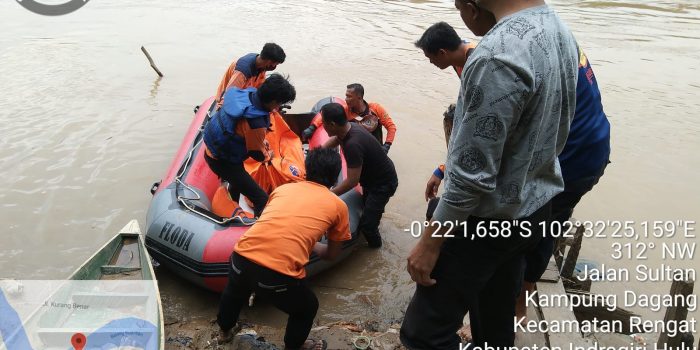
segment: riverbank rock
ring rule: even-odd
[[[278,329],[260,325],[245,324],[241,331],[229,343],[219,344],[220,337],[218,327],[215,322],[200,320],[191,320],[187,322],[179,322],[166,326],[166,340],[165,349],[170,350],[196,349],[231,350],[280,350],[284,348],[284,329]],[[401,325],[395,324],[381,331],[375,331],[378,324],[372,323],[335,322],[330,324],[314,327],[311,332],[310,338],[327,340],[329,350],[336,350],[355,349],[354,343],[361,337],[365,337],[371,341],[371,350],[398,350],[405,349],[400,343],[398,330]]]

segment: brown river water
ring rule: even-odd
[[[150,185],[164,174],[193,115],[192,108],[215,92],[219,79],[232,59],[249,52],[258,52],[264,42],[275,41],[285,49],[288,59],[277,70],[289,75],[299,94],[291,112],[306,112],[321,96],[342,95],[348,82],[364,83],[367,100],[383,103],[399,128],[391,154],[399,173],[400,188],[388,206],[381,228],[387,244],[379,252],[362,248],[336,268],[311,281],[321,301],[319,322],[372,319],[384,324],[401,318],[414,287],[405,271],[405,259],[415,241],[404,229],[424,216],[423,188],[433,168],[444,159],[445,151],[441,118],[446,105],[456,100],[459,83],[452,70],[438,71],[412,44],[429,24],[443,20],[455,26],[464,38],[475,39],[460,20],[451,0],[323,1],[215,1],[193,0],[113,1],[95,0],[73,14],[51,18],[33,14],[11,1],[0,1],[0,192],[0,278],[45,279],[66,277],[132,217],[144,226]],[[574,216],[581,220],[627,220],[637,222],[660,220],[700,221],[698,174],[700,167],[700,97],[700,4],[696,0],[654,1],[631,0],[581,1],[549,1],[567,22],[593,64],[612,127],[612,162],[600,183],[579,205]],[[213,318],[218,296],[195,288],[162,268],[158,275],[167,309],[194,318]],[[638,265],[658,266],[662,261],[659,249],[649,251],[649,261],[613,260],[611,244],[622,240],[590,238],[584,242],[581,258],[633,269]],[[669,282],[634,282],[626,283],[596,283],[593,291],[621,294],[624,290],[667,293]],[[284,325],[285,316],[261,305],[245,312],[244,317],[270,325]],[[139,48],[145,45],[166,77],[158,80]],[[700,268],[700,259],[666,260],[673,267]],[[649,319],[661,319],[664,313],[630,307]],[[699,240],[677,236],[667,242],[691,243]]]

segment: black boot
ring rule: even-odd
[[[363,235],[365,236],[369,248],[381,248],[382,246],[382,241],[381,236],[378,230],[374,231],[376,232],[371,232],[363,231]]]

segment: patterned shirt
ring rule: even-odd
[[[574,37],[553,10],[545,5],[523,10],[501,19],[483,39],[471,55],[463,72],[446,165],[447,172],[444,193],[434,215],[434,220],[443,221],[465,220],[471,215],[500,219],[522,218],[533,213],[563,189],[563,182],[557,156],[563,149],[575,109],[578,55]]]

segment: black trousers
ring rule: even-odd
[[[381,245],[381,238],[378,228],[386,206],[391,197],[394,195],[398,186],[398,179],[391,182],[373,187],[363,188],[363,197],[364,207],[362,215],[359,220],[358,229],[363,233],[370,244],[378,240]]]
[[[229,185],[229,191],[233,200],[239,201],[240,195],[242,194],[251,200],[254,206],[254,216],[259,217],[268,201],[268,196],[255,181],[245,169],[242,163],[238,164],[212,158],[205,154],[205,159],[211,170],[223,180],[227,181]]]
[[[532,234],[529,238],[524,237],[517,231],[509,238],[477,238],[473,240],[461,238],[452,238],[445,241],[434,269],[431,275],[437,282],[434,286],[428,287],[417,285],[414,295],[406,311],[400,334],[402,343],[409,349],[453,350],[459,348],[459,338],[456,333],[461,328],[464,316],[469,311],[474,345],[479,346],[513,346],[514,332],[515,299],[521,289],[523,254],[537,245],[542,235],[540,222],[548,221],[551,215],[551,203],[547,203],[529,217],[518,219],[517,227],[522,227],[524,221],[529,221]],[[492,221],[502,221],[483,218],[470,217],[467,224],[469,233],[474,232],[481,221],[487,228]]]
[[[575,207],[580,201],[584,195],[590,191],[598,183],[604,172],[609,162],[606,160],[599,170],[596,175],[575,180],[565,181],[565,186],[564,191],[555,196],[552,200],[552,219],[563,224],[571,218]],[[555,238],[551,236],[547,236],[541,240],[537,247],[525,255],[525,265],[524,280],[531,283],[536,283],[542,276],[546,270],[550,259],[553,254]]]
[[[269,300],[274,306],[289,315],[284,340],[286,348],[297,349],[301,347],[309,335],[318,307],[318,301],[314,293],[308,288],[304,279],[296,279],[276,272],[259,265],[233,252],[231,259],[228,282],[222,294],[217,319],[218,323],[222,330],[229,330],[233,328],[238,320],[242,307],[247,304],[252,291],[256,293],[256,298]]]

